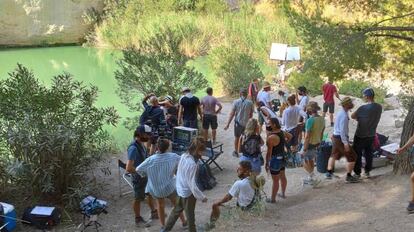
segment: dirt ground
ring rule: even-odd
[[[324,181],[316,188],[302,187],[302,179],[305,174],[302,168],[287,169],[286,173],[288,178],[287,199],[278,199],[276,204],[265,204],[265,209],[260,215],[239,217],[233,220],[226,219],[220,222],[215,231],[304,231],[414,231],[414,215],[407,215],[405,208],[410,197],[408,176],[395,176],[391,174],[392,166],[372,170],[373,177],[356,184],[347,184],[344,180],[345,172],[344,168],[345,160],[337,161],[337,174],[341,178],[333,180],[324,180],[323,175],[318,176]],[[112,176],[102,176],[102,181],[106,186],[96,196],[109,202],[108,214],[99,216],[99,221],[102,225],[99,231],[151,232],[160,230],[159,221],[153,221],[151,228],[136,228],[134,224],[134,218],[131,206],[133,195],[129,194],[119,198],[117,167],[117,159],[126,160],[126,154],[120,154],[112,158]],[[233,148],[233,129],[226,131],[222,129],[227,119],[230,109],[230,102],[225,102],[223,111],[219,116],[218,141],[223,142],[225,152],[218,160],[225,170],[221,171],[216,168],[213,172],[219,184],[213,189],[205,192],[208,199],[207,203],[197,202],[196,213],[197,224],[203,224],[208,221],[212,203],[223,197],[237,178],[236,171],[238,160],[231,155]],[[394,120],[400,116],[401,112],[397,109],[384,112],[377,132],[390,136],[390,140],[398,142],[401,130],[394,127]],[[81,217],[74,216],[73,223],[60,226],[56,231],[78,231],[77,226],[81,221]],[[265,174],[267,181],[264,192],[270,194],[271,182],[270,176]],[[144,204],[142,215],[147,218],[149,214],[149,208]],[[351,121],[351,137],[354,133],[357,122]],[[183,231],[179,221],[172,231]],[[128,191],[128,186],[122,184],[122,191]],[[321,96],[311,99],[321,103]],[[18,231],[30,231],[27,227]],[[327,131],[331,134],[332,128],[328,127]],[[166,212],[170,212],[171,206],[167,207]],[[358,100],[356,106],[362,102]],[[87,231],[94,231],[90,227]]]

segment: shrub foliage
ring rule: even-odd
[[[349,95],[361,98],[362,96],[362,92],[365,88],[372,87],[370,83],[359,80],[348,79],[346,80],[342,80],[339,85],[339,92],[342,94]],[[380,103],[384,103],[384,99],[386,95],[386,90],[382,88],[373,87],[375,94],[376,101]]]
[[[222,83],[223,89],[226,93],[233,95],[238,94],[241,87],[247,88],[248,84],[255,78],[262,79],[264,76],[260,68],[258,62],[254,58],[247,54],[236,49],[232,48],[225,47],[221,47],[214,50],[214,51],[210,57],[210,65],[216,74],[220,79]]]
[[[292,89],[296,89],[300,86],[304,86],[308,89],[309,94],[313,96],[322,94],[322,90],[321,89],[324,82],[320,76],[319,75],[315,75],[310,72],[307,72],[303,73],[292,73],[289,77],[287,81],[287,85]]]
[[[109,136],[103,129],[104,124],[116,125],[118,116],[114,108],[97,108],[94,104],[97,98],[98,89],[94,86],[86,87],[80,82],[74,81],[70,74],[65,73],[54,77],[50,87],[46,87],[37,81],[33,73],[18,63],[17,69],[9,74],[9,78],[0,82],[0,141],[0,181],[3,181],[3,185],[10,184],[32,194],[58,197],[70,195],[86,182],[85,174],[102,155],[111,149]]]
[[[123,53],[123,58],[118,63],[119,69],[114,73],[119,85],[119,94],[123,102],[128,106],[131,111],[136,111],[140,110],[142,96],[150,93],[154,93],[158,96],[171,95],[177,100],[181,92],[182,87],[186,86],[193,90],[194,92],[206,86],[208,82],[204,76],[193,68],[187,65],[189,58],[181,52],[180,47],[182,40],[175,32],[168,30],[159,32],[150,40],[144,43],[138,48],[133,47],[125,50]],[[128,124],[135,119],[128,119]]]

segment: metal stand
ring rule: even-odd
[[[83,232],[87,229],[86,228],[94,226],[96,231],[99,232],[99,227],[103,226],[98,222],[98,215],[87,215],[86,213],[82,212],[83,216],[83,221],[82,226],[83,224],[83,229],[80,231]]]

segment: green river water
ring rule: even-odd
[[[13,71],[18,62],[31,69],[39,80],[46,85],[50,84],[52,77],[65,71],[73,75],[76,80],[82,81],[86,84],[92,84],[98,87],[100,91],[97,106],[114,106],[122,118],[133,116],[133,113],[129,112],[127,107],[121,103],[120,99],[116,93],[117,83],[114,74],[117,66],[115,61],[122,57],[121,52],[114,50],[90,48],[85,48],[78,46],[70,46],[68,47],[30,48],[8,49],[0,50],[0,79],[4,79],[8,77],[7,73]],[[127,130],[120,121],[116,127],[105,127],[115,139],[121,151],[131,139],[131,131]],[[212,78],[209,73],[206,73],[207,69],[206,59],[201,58],[191,63],[200,71],[204,73],[211,82]]]

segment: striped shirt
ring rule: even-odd
[[[146,160],[136,168],[137,172],[141,174],[144,173],[148,177],[147,190],[153,197],[158,198],[165,198],[172,194],[175,190],[176,181],[175,180],[175,172],[177,169],[178,164],[180,160],[180,156],[174,153],[164,153],[162,154],[155,154],[146,159]]]

